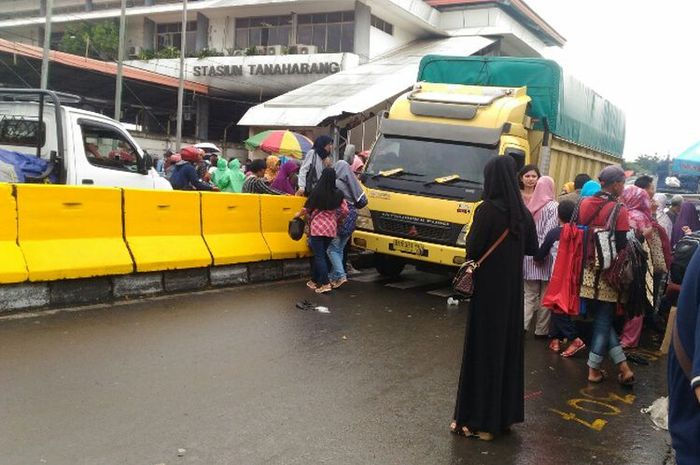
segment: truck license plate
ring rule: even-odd
[[[419,244],[409,241],[405,240],[395,239],[390,246],[391,250],[397,251],[408,254],[428,257],[428,250],[424,248]]]

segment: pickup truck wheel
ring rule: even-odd
[[[375,254],[375,267],[378,273],[386,277],[398,277],[402,272],[405,266],[405,262],[403,260],[393,257],[379,254]]]

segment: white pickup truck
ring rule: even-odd
[[[32,89],[0,89],[0,181],[21,182],[55,183],[73,185],[87,185],[171,190],[171,184],[156,173],[151,156],[141,149],[122,124],[103,115],[63,105],[67,97],[50,91]]]

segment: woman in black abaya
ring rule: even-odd
[[[483,201],[476,210],[466,241],[467,259],[478,260],[507,228],[508,234],[505,239],[474,273],[474,293],[470,303],[463,357],[453,422],[450,426],[453,433],[490,440],[495,436],[508,431],[512,424],[524,421],[523,289],[522,261],[524,255],[533,255],[537,250],[537,239],[533,219],[523,203],[516,177],[516,164],[510,156],[498,156],[486,164],[484,171]]]

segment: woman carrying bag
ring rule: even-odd
[[[488,162],[484,170],[483,203],[476,209],[466,243],[468,260],[479,261],[506,232],[505,237],[481,263],[474,273],[474,289],[469,307],[463,357],[454,415],[450,430],[456,434],[488,440],[506,432],[512,424],[524,421],[524,399],[523,294],[523,274],[522,261],[525,254],[532,255],[537,251],[537,237],[532,217],[524,205],[518,186],[515,161],[511,157],[499,156]]]

